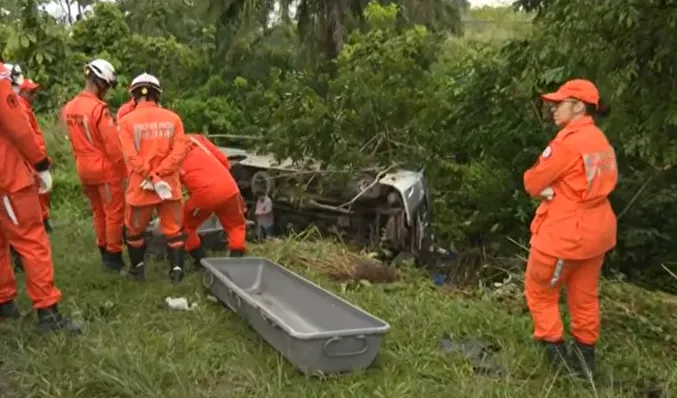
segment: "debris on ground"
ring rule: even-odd
[[[298,264],[318,271],[328,276],[336,281],[340,282],[365,280],[373,284],[377,284],[392,283],[400,279],[400,272],[396,267],[390,266],[379,261],[368,257],[353,253],[344,249],[337,251],[327,251],[317,256],[312,256],[305,253],[299,253],[295,259]]]
[[[439,272],[432,274],[432,279],[434,284],[437,286],[442,286],[446,284],[447,282],[447,277],[448,276],[443,273]]]
[[[383,264],[375,260],[361,258],[357,260],[353,266],[352,279],[362,280],[366,280],[372,283],[392,283],[398,280],[397,272],[397,268]]]
[[[176,298],[171,297],[167,297],[165,300],[167,307],[171,309],[185,311],[194,311],[197,307],[197,303],[189,304],[187,299],[182,297]]]
[[[450,335],[445,333],[440,337],[440,350],[446,353],[457,354],[465,356],[468,360],[472,367],[474,372],[478,374],[493,377],[502,377],[506,375],[506,370],[493,359],[493,354],[501,350],[499,346],[485,343],[469,338],[455,338]]]

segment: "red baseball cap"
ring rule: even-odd
[[[20,86],[20,90],[23,91],[33,91],[40,87],[40,85],[32,80],[30,79],[24,79],[21,85]]]
[[[592,105],[599,106],[600,96],[597,87],[590,81],[582,79],[574,79],[567,82],[560,86],[556,92],[541,95],[541,98],[546,101],[553,102],[560,102],[569,98],[576,99]]]

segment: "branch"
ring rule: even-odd
[[[398,167],[401,165],[397,163],[393,164],[384,170],[378,173],[373,182],[370,184],[349,201],[337,207],[342,208],[350,206],[366,192],[378,184],[381,179],[390,171],[394,168]]]
[[[208,134],[209,139],[210,138],[218,138],[239,139],[259,140],[263,140],[265,138],[261,136],[240,135],[222,134]]]
[[[645,190],[648,185],[654,178],[657,174],[655,174],[644,182],[621,212],[617,218],[617,220],[619,220],[623,217],[638,198],[643,191]]]
[[[530,252],[529,248],[521,244],[515,240],[508,236],[507,235],[506,239],[517,246],[521,248],[527,252]]]
[[[663,264],[661,262],[661,267],[667,271],[673,278],[677,280],[677,275],[674,273]]]

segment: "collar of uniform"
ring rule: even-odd
[[[137,109],[146,108],[155,108],[159,106],[155,103],[150,101],[143,101],[145,102],[141,102],[137,103],[136,107]]]
[[[85,90],[84,90],[80,92],[80,95],[83,96],[89,97],[99,100],[101,99],[93,93]]]
[[[590,116],[587,116],[574,120],[568,123],[557,135],[555,139],[556,141],[560,141],[567,137],[567,136],[595,123],[593,118]]]

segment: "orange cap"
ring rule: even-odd
[[[22,91],[33,91],[37,89],[40,85],[32,80],[30,79],[24,79],[20,87],[21,92]]]
[[[597,87],[590,81],[582,79],[575,79],[566,82],[555,92],[541,95],[541,98],[546,101],[555,102],[559,102],[569,98],[576,99],[592,105],[599,106],[600,96]]]

